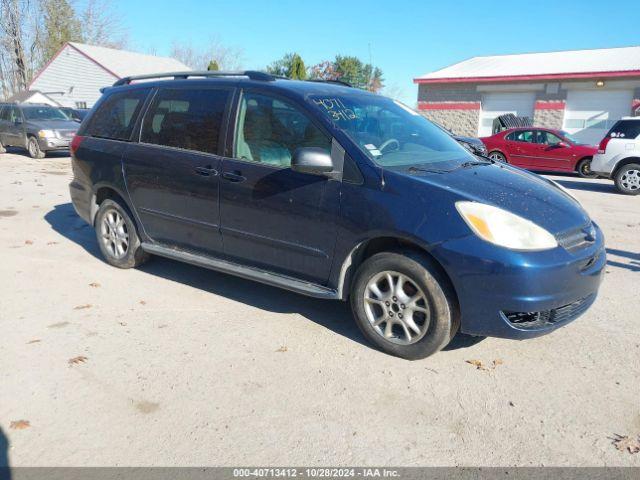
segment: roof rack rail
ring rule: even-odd
[[[265,72],[255,71],[187,71],[183,72],[171,72],[142,75],[137,75],[124,77],[116,81],[113,86],[129,85],[132,81],[139,80],[145,80],[166,78],[181,79],[187,79],[191,77],[247,77],[252,80],[265,81],[273,81],[277,78]]]
[[[353,86],[349,83],[348,82],[336,79],[312,79],[308,81],[322,83],[330,83],[337,84],[353,88]]]

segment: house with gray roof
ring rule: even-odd
[[[119,79],[127,76],[192,70],[176,59],[78,43],[69,41],[58,52],[33,79],[27,89],[39,91],[62,106],[76,108],[91,108],[101,96],[100,89],[111,85]]]

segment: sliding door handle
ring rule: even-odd
[[[226,180],[227,180],[231,182],[237,183],[245,181],[246,179],[245,177],[241,175],[241,172],[236,171],[234,172],[223,172],[222,177]]]

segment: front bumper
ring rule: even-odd
[[[483,241],[474,235],[446,242],[438,246],[432,252],[445,268],[453,283],[458,297],[461,314],[461,332],[472,335],[520,339],[537,337],[548,333],[573,321],[588,309],[595,300],[602,278],[606,261],[603,233],[596,225],[595,241],[571,253],[562,247],[540,252],[515,252]]]
[[[38,143],[41,151],[64,150],[69,148],[72,138],[66,138],[48,137],[46,138],[38,138]]]

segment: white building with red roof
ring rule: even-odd
[[[617,119],[640,111],[640,47],[618,48],[475,57],[414,79],[418,87],[418,109],[427,117],[462,135],[485,136],[492,134],[493,119],[502,114],[508,113],[533,118],[533,125],[561,129],[588,143],[598,143]]]

